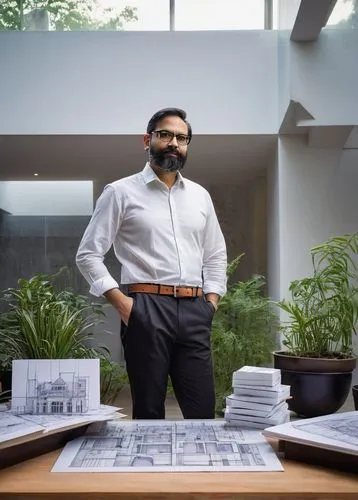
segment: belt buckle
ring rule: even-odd
[[[177,287],[175,284],[173,287],[173,295],[176,299],[177,298],[177,294],[176,296],[177,291]]]

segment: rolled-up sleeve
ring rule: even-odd
[[[98,200],[93,214],[80,243],[76,256],[76,263],[80,271],[90,286],[90,293],[98,297],[102,295],[110,289],[118,287],[118,283],[110,274],[104,263],[104,257],[111,247],[120,227],[122,214],[121,203],[118,202],[117,195],[114,189],[111,185],[107,185]]]
[[[215,293],[222,297],[226,293],[227,287],[227,276],[226,272],[227,264],[227,252],[225,240],[218,221],[210,195],[208,193],[208,211],[205,229],[203,255],[203,289],[205,294],[211,293]]]

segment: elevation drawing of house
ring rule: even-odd
[[[60,372],[58,378],[54,381],[40,381],[36,379],[27,380],[28,388],[23,412],[32,414],[63,413],[73,414],[74,413],[82,413],[88,411],[87,380],[85,377],[79,377],[73,372],[64,373]]]
[[[61,414],[67,415],[82,414],[99,407],[99,367],[98,360],[22,360],[14,362],[13,370],[15,383],[13,387],[13,397],[11,409],[13,413],[19,414],[38,415]],[[91,389],[93,393],[91,398]]]

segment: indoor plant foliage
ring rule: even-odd
[[[358,253],[358,234],[333,237],[326,242],[311,249],[313,271],[312,276],[293,281],[289,288],[291,295],[291,300],[284,299],[278,302],[278,306],[287,313],[288,319],[280,327],[284,337],[283,344],[286,348],[285,353],[295,356],[327,358],[345,358],[353,356],[353,336],[356,332],[356,327],[358,319],[358,308],[357,265],[354,258]]]
[[[127,372],[123,363],[112,361],[105,357],[102,357],[100,361],[100,382],[101,404],[110,404],[114,403],[120,390],[128,383],[128,377]]]
[[[234,371],[245,365],[260,366],[270,364],[272,351],[276,346],[278,317],[274,307],[269,298],[264,296],[263,291],[267,282],[263,276],[255,275],[246,281],[230,283],[233,274],[243,255],[241,255],[229,264],[227,272],[229,281],[227,293],[221,300],[218,311],[214,317],[212,331],[212,345],[216,393],[217,413],[221,414],[225,403],[224,398],[232,392],[232,375]]]
[[[10,369],[12,359],[45,359],[88,358],[99,357],[105,353],[105,347],[93,346],[93,335],[92,328],[99,323],[101,318],[104,314],[101,304],[92,303],[87,297],[78,295],[68,290],[57,291],[54,282],[57,275],[50,276],[39,274],[28,280],[20,279],[17,288],[11,288],[5,291],[3,298],[8,307],[7,311],[0,315],[0,344],[2,348],[2,369]]]
[[[311,249],[312,267],[312,275],[292,282],[289,288],[291,295],[289,300],[283,299],[277,303],[287,316],[281,325],[285,350],[274,353],[274,366],[281,370],[282,382],[291,386],[291,398],[288,403],[291,410],[302,416],[313,417],[334,413],[344,404],[349,393],[354,368],[357,360],[353,351],[353,343],[358,317],[358,307],[357,268],[356,259],[358,252],[358,233],[332,237],[325,242]]]
[[[93,302],[88,297],[76,294],[68,289],[56,285],[59,277],[64,278],[63,272],[67,268],[62,268],[59,272],[53,275],[38,274],[28,280],[20,279],[16,288],[10,288],[3,293],[2,300],[6,307],[5,312],[0,313],[0,380],[7,391],[4,397],[8,399],[11,394],[11,368],[13,359],[59,359],[82,358],[100,358],[100,365],[101,402],[105,404],[113,401],[124,384],[127,380],[127,374],[122,364],[111,361],[107,347],[95,345],[93,329],[103,321],[105,304]]]

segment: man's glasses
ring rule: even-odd
[[[182,146],[187,145],[189,144],[191,140],[191,136],[190,136],[183,134],[175,134],[169,131],[165,130],[157,130],[152,132],[152,134],[154,134],[162,141],[166,143],[170,143],[174,138],[175,137],[177,141],[178,145]]]

